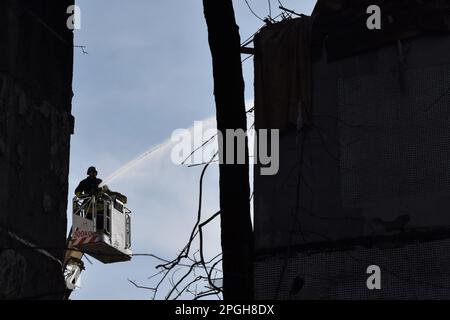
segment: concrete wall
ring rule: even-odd
[[[338,299],[342,300],[357,299],[448,299],[450,295],[450,239],[418,243],[411,243],[396,247],[356,247],[350,250],[338,250],[334,251],[320,250],[305,250],[297,252],[288,257],[283,254],[269,256],[259,260],[255,264],[255,287],[256,299],[264,300],[271,299],[296,300],[301,299]],[[380,290],[369,290],[366,284],[367,280],[371,274],[366,273],[369,265],[377,265],[380,269]]]
[[[416,38],[401,43],[401,51],[396,43],[364,54],[328,63],[326,53],[313,66],[313,127],[298,132],[294,129],[284,133],[281,138],[281,151],[280,173],[275,176],[259,176],[255,171],[255,196],[254,201],[256,245],[259,261],[285,253],[287,247],[301,255],[312,248],[321,252],[329,251],[334,252],[352,250],[361,245],[372,248],[392,242],[388,239],[402,239],[387,247],[402,247],[416,239],[444,239],[449,237],[450,216],[448,212],[450,205],[450,144],[449,108],[450,100],[450,37],[441,35]],[[341,271],[346,273],[355,268],[353,260],[327,265],[330,258],[341,253],[324,253],[319,260],[306,255],[298,259],[298,266],[309,265],[316,275],[332,278]],[[277,264],[257,262],[256,283],[264,283],[265,272]],[[427,264],[443,260],[438,251],[447,248],[436,244],[432,256],[427,257]],[[393,258],[403,250],[389,252],[396,269],[401,269],[407,260]],[[335,285],[331,279],[318,285],[330,288],[324,296],[332,299]],[[387,263],[382,252],[362,264]],[[368,252],[362,249],[352,253],[364,260]],[[363,297],[349,290],[347,296],[336,293],[336,297]],[[301,298],[318,297],[315,293],[300,295]],[[257,292],[269,289],[257,285]],[[395,297],[393,290],[385,297]],[[433,274],[433,279],[438,280],[438,274]],[[450,297],[448,289],[444,295]],[[423,251],[413,253],[417,256]],[[414,267],[408,271],[414,273]],[[262,293],[260,297],[269,297]]]
[[[74,0],[40,0],[10,1],[0,1],[0,41],[2,48],[0,52],[0,298],[18,298],[23,297],[60,298],[63,290],[61,266],[52,257],[62,260],[65,245],[70,136],[73,130],[73,118],[71,114],[73,52],[73,34],[66,26],[67,8]],[[31,243],[47,251],[43,252],[30,248]]]

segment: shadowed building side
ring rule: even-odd
[[[320,0],[313,15],[313,23],[310,39],[308,18],[290,20],[263,29],[255,39],[255,115],[257,128],[280,128],[280,170],[276,176],[262,176],[255,170],[254,188],[255,236],[255,294],[257,299],[441,299],[450,297],[449,241],[450,237],[450,171],[449,167],[450,71],[450,6],[439,0],[419,4],[415,1],[379,1],[383,18],[381,30],[372,32],[366,28],[368,0],[350,7],[356,1]],[[373,264],[381,268],[381,290],[370,290],[366,282],[369,277],[365,270]]]
[[[0,1],[0,112],[0,299],[27,298],[60,299],[65,291],[60,262],[63,258],[66,239],[67,220],[66,216],[70,144],[70,136],[73,131],[73,119],[71,112],[73,57],[73,32],[67,28],[66,22],[69,16],[66,12],[74,0],[47,0],[9,1]]]

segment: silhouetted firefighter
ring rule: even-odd
[[[253,299],[253,236],[250,215],[249,190],[248,161],[244,164],[219,164],[220,183],[221,234],[223,257],[223,293],[224,299]],[[231,0],[203,0],[204,12],[208,28],[209,40],[213,64],[214,90],[216,105],[217,129],[224,134],[226,129],[242,129],[246,131],[246,122],[244,90],[240,52],[240,38]],[[225,150],[219,150],[220,157],[226,159]],[[219,148],[227,145],[226,135],[224,135],[223,144]],[[245,146],[246,159],[248,159],[248,149],[246,141]]]

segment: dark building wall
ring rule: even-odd
[[[292,129],[282,133],[280,151],[280,170],[277,176],[260,176],[255,171],[255,243],[257,251],[256,274],[256,296],[261,299],[275,297],[277,290],[279,298],[437,298],[450,297],[450,284],[447,252],[448,239],[450,197],[449,142],[450,95],[448,87],[450,82],[450,37],[445,35],[435,36],[430,35],[403,41],[374,50],[335,61],[328,61],[325,49],[320,59],[313,64],[313,87],[312,126],[300,132]],[[367,267],[372,264],[379,265],[384,273],[384,289],[375,293],[368,290],[365,284]],[[305,290],[288,295],[296,277],[303,279]],[[423,270],[422,265],[436,265],[441,267]],[[427,278],[423,281],[408,281],[412,278],[418,279]],[[403,274],[404,278],[399,280],[396,274]]]
[[[63,258],[66,236],[66,222],[70,136],[73,130],[73,118],[71,114],[73,52],[73,32],[66,27],[67,7],[73,4],[73,0],[54,1],[46,0],[0,1],[0,208],[0,298],[36,297],[45,298],[59,298],[64,288],[61,267],[57,261]],[[45,251],[33,249],[32,245],[45,249]]]
[[[362,246],[347,250],[304,250],[295,252],[287,258],[284,254],[272,255],[255,263],[255,287],[256,299],[281,299],[286,300],[309,299],[425,299],[448,299],[450,295],[450,240],[444,240],[410,243],[397,246],[378,247],[374,246],[367,248]],[[366,273],[367,267],[372,264],[379,265],[381,272],[381,290],[369,290],[365,284],[370,274]],[[281,282],[280,272],[285,269]]]

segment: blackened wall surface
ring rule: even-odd
[[[448,265],[450,258],[450,239],[438,241],[408,244],[397,247],[360,247],[349,250],[327,251],[305,251],[297,252],[287,258],[284,254],[274,255],[260,260],[255,263],[255,287],[256,299],[281,299],[285,300],[310,299],[448,299],[450,295],[450,269]],[[381,271],[380,290],[369,290],[366,283],[370,275],[366,272],[369,265],[377,265]],[[279,273],[284,270],[282,277]]]
[[[295,272],[303,279],[307,273],[310,284],[316,277],[314,287],[292,298],[341,298],[450,297],[450,282],[446,268],[448,241],[442,239],[449,238],[450,172],[448,168],[450,128],[448,124],[450,97],[450,59],[447,53],[450,49],[450,37],[446,35],[428,35],[407,40],[358,55],[335,61],[328,61],[325,49],[319,61],[313,63],[313,87],[312,126],[289,130],[282,133],[280,147],[280,172],[274,176],[261,176],[255,171],[255,243],[258,255],[256,266],[256,289],[258,298],[272,298],[278,284],[276,280],[293,281]],[[365,267],[378,263],[383,270],[404,273],[409,277],[419,279],[424,276],[421,264],[444,266],[440,270],[431,268],[425,282],[394,282],[395,276],[387,276],[385,285],[390,284],[401,289],[382,290],[375,294],[367,293]],[[345,287],[339,292],[339,273],[351,283],[350,288]],[[279,297],[288,297],[288,282],[282,282]],[[420,239],[424,244],[414,246],[410,243]],[[423,296],[416,291],[423,287]],[[312,249],[317,250],[315,254],[309,254]]]
[[[71,115],[73,48],[73,32],[66,27],[67,9],[74,0],[53,1],[47,0],[6,1],[0,1],[0,208],[0,298],[18,298],[22,297],[55,298],[61,297],[64,286],[62,279],[61,265],[56,261],[62,259],[65,245],[70,136],[73,130],[73,119]],[[34,245],[45,250],[45,252],[30,248]]]

